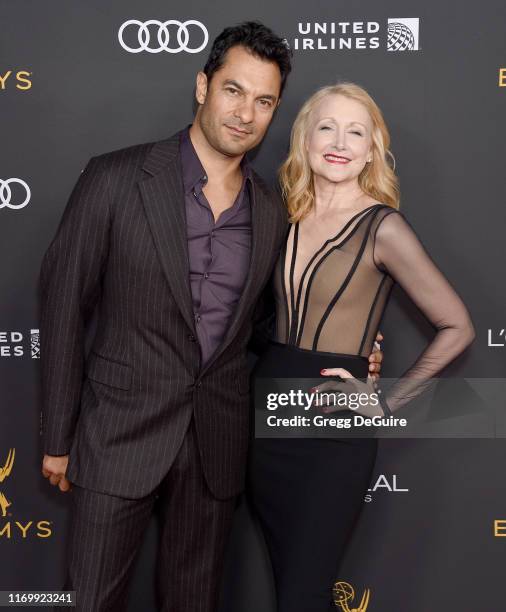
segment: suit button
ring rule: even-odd
[[[195,384],[195,387],[200,388],[202,386],[202,382],[201,381],[197,381]]]
[[[191,334],[190,335],[189,333],[188,338],[191,342],[195,342],[196,340],[195,336]]]

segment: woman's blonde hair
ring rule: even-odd
[[[334,85],[325,86],[318,90],[304,103],[295,120],[291,133],[289,154],[279,171],[279,178],[283,195],[287,206],[291,222],[295,222],[306,216],[314,208],[315,196],[313,178],[306,147],[306,142],[311,113],[320,101],[327,96],[339,94],[362,104],[368,112],[373,123],[372,138],[372,161],[365,166],[358,178],[359,185],[363,192],[380,202],[399,209],[400,196],[398,179],[394,172],[395,161],[389,149],[390,135],[381,111],[375,102],[365,89],[356,84],[348,82],[342,82]],[[394,169],[390,165],[389,160],[393,161]]]

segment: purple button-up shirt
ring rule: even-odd
[[[201,367],[207,362],[223,339],[244,287],[249,268],[251,248],[251,213],[248,183],[252,183],[251,169],[244,157],[241,165],[243,180],[242,185],[234,204],[228,209],[222,212],[216,223],[210,206],[202,190],[207,181],[207,176],[194,148],[189,135],[189,127],[181,132],[180,141],[180,152],[185,196],[190,282],[196,328],[201,351]]]

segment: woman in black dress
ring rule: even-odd
[[[389,163],[389,134],[380,109],[364,89],[348,82],[319,89],[301,108],[292,129],[290,153],[279,174],[291,222],[287,240],[272,277],[277,314],[275,338],[256,364],[254,378],[317,378],[326,374],[353,377],[357,387],[374,392],[368,373],[368,359],[393,283],[398,282],[437,330],[433,340],[393,387],[381,406],[360,408],[356,412],[367,416],[391,414],[422,391],[427,383],[466,348],[474,337],[474,330],[465,305],[425,251],[411,227],[399,211],[398,181]],[[376,458],[377,439],[351,437],[338,439],[304,438],[278,439],[257,437],[251,445],[250,494],[267,542],[273,567],[278,601],[278,612],[322,612],[332,609],[332,587],[348,540],[361,509]]]

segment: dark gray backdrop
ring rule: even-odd
[[[279,112],[261,148],[253,155],[255,167],[271,182],[287,148],[289,129],[301,102],[318,87],[344,78],[364,85],[381,105],[390,128],[402,190],[402,208],[434,259],[451,280],[471,310],[478,336],[471,350],[448,369],[447,376],[500,377],[505,375],[504,260],[505,212],[504,191],[506,87],[499,87],[499,71],[506,66],[506,5],[500,0],[479,3],[384,1],[303,0],[253,3],[159,1],[0,0],[0,391],[0,468],[12,447],[17,450],[11,474],[0,483],[0,491],[11,504],[0,518],[0,589],[57,589],[62,584],[68,497],[51,487],[40,475],[36,282],[42,256],[53,236],[72,186],[90,156],[132,144],[164,138],[191,121],[194,77],[205,61],[210,44],[201,53],[129,53],[118,41],[118,28],[128,19],[197,20],[205,26],[211,41],[225,26],[252,18],[264,21],[295,46],[294,69]],[[494,536],[494,519],[506,518],[503,470],[506,444],[505,440],[382,440],[373,486],[340,577],[354,585],[359,597],[366,586],[371,589],[370,611],[502,610],[506,539]],[[273,611],[271,578],[261,539],[243,498],[239,503],[223,589],[222,612]],[[383,322],[386,377],[397,375],[419,354],[433,330],[397,290]],[[154,519],[136,567],[130,610],[153,609],[152,576],[157,533]],[[404,18],[419,19],[419,50],[387,52],[387,22]],[[346,34],[314,34],[314,24],[378,22],[377,34],[351,34],[353,49],[317,49]],[[198,46],[204,39],[197,26],[189,28],[189,46]],[[22,179],[31,190],[29,202],[21,208],[27,189],[10,178]],[[312,39],[315,50],[301,50],[303,37]],[[125,31],[126,44],[135,44],[135,29]],[[156,45],[156,28],[151,28],[151,44]],[[178,46],[173,27],[170,44]]]

